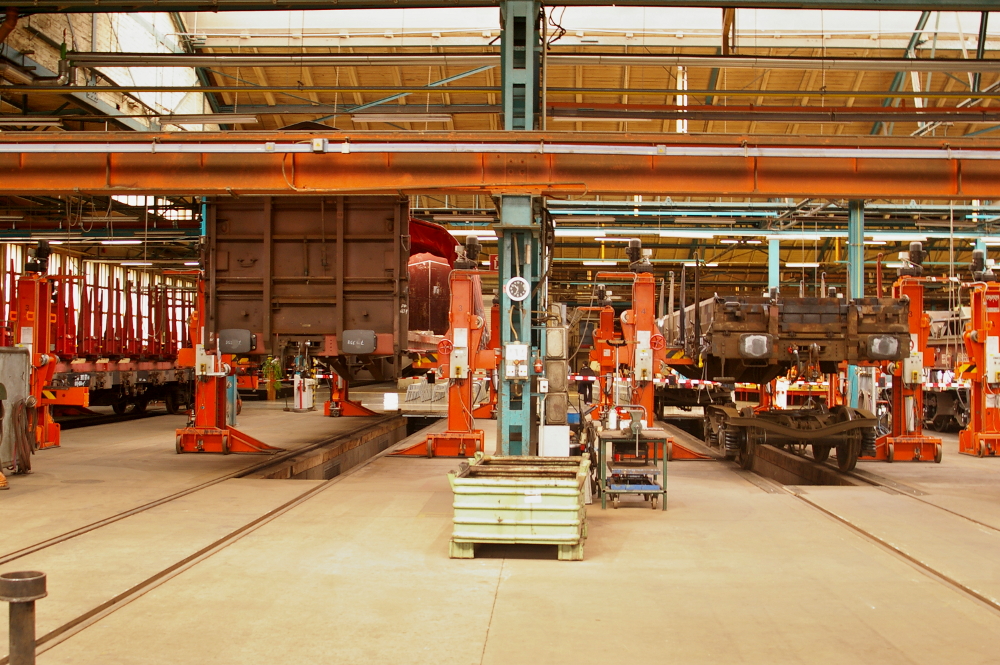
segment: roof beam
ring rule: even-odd
[[[18,9],[22,15],[45,13],[103,13],[126,12],[204,12],[330,9],[330,0],[145,0],[21,0],[5,0],[3,5]],[[832,9],[918,11],[988,11],[996,8],[994,0],[866,0],[751,0],[747,2],[732,0],[603,0],[560,0],[560,6],[640,6],[717,8],[721,7],[748,7],[786,9]],[[500,0],[338,0],[336,7],[341,9],[491,7],[498,6]]]
[[[918,45],[924,29],[930,16],[930,11],[923,11],[911,36],[906,50],[904,56],[907,59],[916,59],[916,49]],[[901,70],[896,73],[890,87],[890,92],[896,92],[902,89],[905,79],[905,72]],[[874,135],[880,133],[885,125],[881,122],[875,122],[869,134]],[[897,104],[898,98],[890,97],[884,100],[882,105],[886,107]]]

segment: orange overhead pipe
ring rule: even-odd
[[[0,26],[0,43],[4,42],[17,26],[19,13],[17,9],[13,7],[8,7],[5,12],[5,20]]]
[[[856,137],[776,137],[712,136],[624,135],[613,143],[623,149],[615,154],[497,152],[381,153],[341,152],[277,154],[262,149],[266,142],[292,143],[283,133],[205,133],[192,138],[166,134],[71,133],[9,133],[4,142],[64,144],[58,153],[8,152],[0,153],[0,195],[122,193],[144,193],[198,195],[332,193],[434,192],[564,194],[655,194],[770,197],[799,196],[838,198],[904,197],[953,199],[1000,198],[996,160],[963,158],[956,150],[999,149],[1000,143],[984,139],[912,140]],[[831,148],[924,148],[955,156],[950,159],[903,159],[871,156],[756,156],[732,153],[732,149],[746,147],[794,147],[820,151]],[[596,143],[594,134],[450,132],[405,139],[468,144],[487,141],[540,145],[555,143]],[[142,143],[254,143],[263,146],[259,153],[164,153],[159,149],[129,154],[92,152],[73,144]],[[693,146],[730,148],[727,156],[628,154],[629,145],[678,147]],[[401,133],[361,135],[331,133],[324,136],[330,143],[400,141]],[[308,142],[311,135],[295,136],[295,142]]]

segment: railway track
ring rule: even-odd
[[[36,653],[43,653],[144,594],[171,579],[301,504],[372,462],[390,453],[412,437],[421,436],[419,432],[361,462],[342,473],[320,484],[304,483],[304,490],[284,503],[230,531],[221,537],[169,566],[158,571],[122,592],[38,637],[36,641]],[[362,429],[327,439],[284,453],[278,454],[234,472],[229,473],[117,514],[26,547],[0,556],[0,566],[13,562],[35,553],[60,545],[86,534],[234,478],[253,476],[310,452],[336,445],[391,420],[394,416],[386,416]],[[9,656],[1,656],[0,665],[9,665]]]
[[[812,499],[803,489],[808,486],[785,485],[763,477],[768,487],[763,487],[761,482],[755,482],[745,475],[753,472],[740,470],[741,475],[766,491],[777,493],[786,493],[859,536],[953,590],[984,605],[1000,615],[1000,601],[979,591],[906,549],[904,545],[896,544],[885,537]],[[971,523],[978,529],[1000,536],[1000,528],[922,498],[923,492],[866,470],[858,469],[843,475],[861,485],[873,486],[907,498],[961,520]],[[839,474],[835,464],[829,462],[819,463],[795,453],[786,453],[799,458],[803,466]],[[802,477],[811,477],[811,473],[805,472]]]

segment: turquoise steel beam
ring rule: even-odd
[[[771,238],[768,242],[768,289],[780,289],[780,239],[776,238]]]
[[[535,214],[533,197],[527,195],[506,195],[501,197],[499,222],[496,226],[499,255],[500,338],[502,352],[500,372],[500,396],[497,419],[498,439],[502,455],[527,455],[535,452],[534,446],[537,442],[532,391],[534,380],[533,358],[538,350],[538,343],[533,337],[531,312],[535,309],[538,297],[535,289],[541,276],[542,261],[539,239],[539,224]],[[529,348],[523,361],[527,364],[527,377],[507,378],[506,367],[513,360],[512,345],[527,344]],[[528,282],[531,293],[525,300],[514,300],[504,286],[520,277]]]
[[[504,130],[533,130],[538,128],[537,124],[540,116],[540,73],[542,48],[540,26],[540,3],[532,0],[507,0],[501,3],[501,81]]]
[[[850,200],[849,205],[848,234],[848,299],[864,298],[864,202],[859,200]],[[848,387],[848,405],[854,408],[858,407],[859,390],[858,369],[857,365],[849,365],[847,373]]]

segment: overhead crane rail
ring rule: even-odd
[[[327,0],[156,0],[143,3],[135,0],[6,0],[5,5],[19,10],[23,15],[53,13],[164,12],[202,12],[330,9],[334,7],[339,9],[497,7],[504,4],[499,0],[338,0],[334,6]],[[619,0],[602,2],[598,0],[560,0],[559,5],[577,6],[696,7],[712,8],[744,6],[777,9],[833,9],[913,11],[988,11],[996,8],[990,0],[939,0],[935,3],[924,0],[788,0],[754,0],[748,3],[739,3],[732,0]]]

